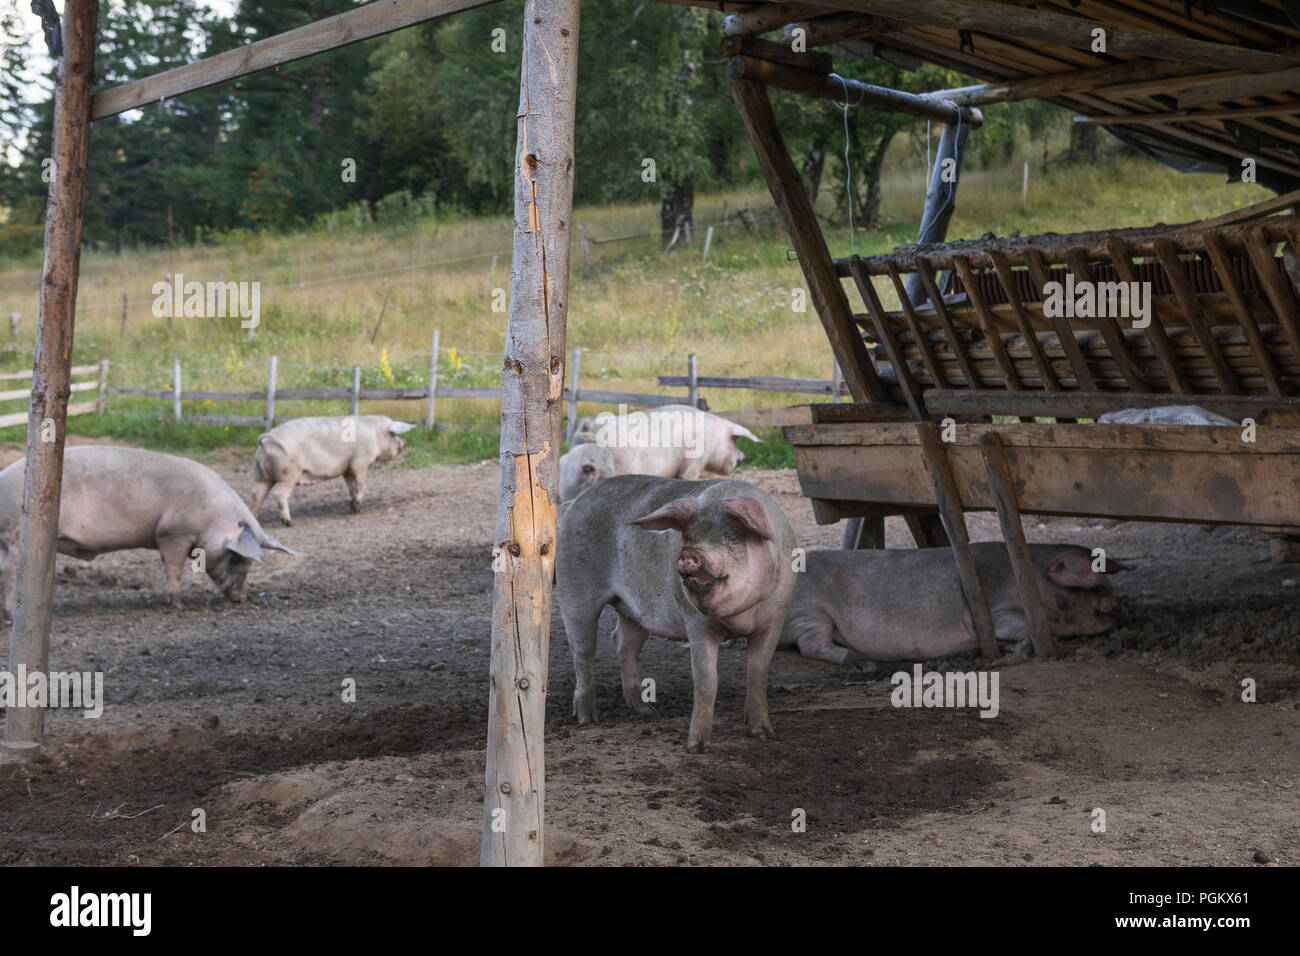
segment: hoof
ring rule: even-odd
[[[652,704],[642,701],[638,698],[635,702],[629,702],[630,706],[637,716],[646,717],[655,717],[659,716],[659,710]]]
[[[282,518],[282,525],[285,527],[291,527],[293,523],[290,518]]]
[[[766,720],[757,725],[748,725],[746,728],[746,734],[750,737],[772,740],[776,739],[776,735],[773,727],[770,721]]]
[[[703,754],[706,749],[704,741],[688,741],[686,748],[687,752],[693,754]]]
[[[350,501],[350,509],[353,514],[358,514],[361,510],[360,504],[356,501]]]
[[[580,725],[593,724],[597,723],[597,718],[594,700],[581,700],[575,697],[572,713]]]

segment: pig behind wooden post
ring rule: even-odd
[[[641,698],[639,649],[650,634],[690,643],[694,695],[687,750],[702,753],[710,736],[717,685],[718,645],[736,636],[748,637],[745,721],[749,735],[772,737],[766,697],[768,668],[796,582],[790,561],[795,539],[786,517],[768,494],[739,480],[694,481],[646,476],[617,476],[594,485],[561,509],[557,554],[557,598],[575,663],[574,713],[580,724],[596,721],[594,660],[600,611],[608,604],[618,613],[615,635],[625,701],[639,714],[654,712]]]

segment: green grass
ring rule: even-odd
[[[738,468],[787,469],[794,468],[793,446],[785,442],[780,427],[750,429],[763,440],[761,444],[742,438],[737,438],[737,445],[746,457]]]

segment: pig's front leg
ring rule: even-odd
[[[158,538],[157,545],[164,565],[167,582],[166,592],[170,606],[181,607],[181,578],[193,544],[191,540],[174,537]],[[204,558],[214,560],[217,556],[213,555]]]
[[[782,627],[778,625],[761,628],[748,636],[746,669],[746,696],[745,713],[746,733],[750,736],[772,739],[776,736],[769,717],[767,699],[768,669],[779,640]]]
[[[702,621],[695,627],[688,627],[693,683],[693,704],[686,750],[690,753],[703,753],[711,734],[717,688],[717,662],[719,646],[727,634],[711,626],[711,622]]]
[[[649,632],[640,625],[618,613],[614,635],[615,643],[620,662],[621,681],[625,700],[629,707],[636,713],[643,716],[651,716],[657,714],[657,709],[651,704],[643,700],[641,694],[641,681],[639,669],[639,653],[645,641],[649,636]]]
[[[364,498],[367,469],[365,465],[359,465],[354,463],[349,471],[343,475],[350,496],[350,506],[353,513],[359,513]]]

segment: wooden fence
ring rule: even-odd
[[[102,362],[97,365],[75,366],[70,369],[72,380],[70,390],[73,394],[99,389],[99,400],[68,405],[67,416],[72,416],[102,411],[104,380],[106,364]],[[29,420],[29,410],[0,415],[0,428],[22,424],[26,425]],[[30,402],[31,390],[30,384],[27,388],[0,391],[0,402],[14,401],[24,399]],[[30,379],[34,376],[32,370],[20,371],[0,374],[0,381]],[[76,381],[78,377],[98,374],[98,381]]]

